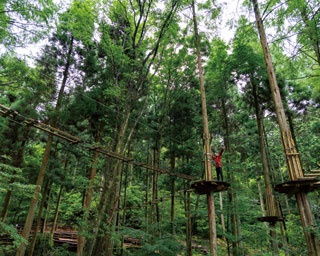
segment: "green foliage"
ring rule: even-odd
[[[14,195],[15,194],[19,196],[29,197],[30,198],[33,194],[33,193],[35,186],[30,184],[25,184],[23,183],[24,179],[22,176],[22,170],[20,169],[6,164],[0,163],[0,193],[4,193],[8,191],[14,191]]]
[[[173,256],[177,255],[177,253],[181,252],[181,247],[178,242],[174,237],[170,236],[164,236],[164,237],[157,239],[153,241],[147,241],[149,242],[143,244],[141,249],[135,252],[135,255],[140,256],[145,256],[154,255],[154,256],[158,255],[169,256]]]
[[[144,216],[143,218],[144,213],[145,203],[143,199],[145,195],[145,191],[141,189],[141,185],[132,185],[128,187],[127,192],[127,196],[126,205],[127,209],[125,214],[125,225],[129,227],[138,228],[144,225]]]
[[[45,203],[43,218],[49,223],[53,218],[60,188],[62,193],[58,219],[59,225],[70,225],[75,228],[81,227],[81,234],[90,239],[94,237],[93,226],[100,214],[103,219],[118,215],[117,228],[103,221],[99,236],[108,231],[117,251],[123,238],[135,238],[141,240],[141,248],[125,248],[126,255],[176,255],[184,253],[187,216],[185,194],[189,188],[184,180],[163,174],[157,176],[157,202],[151,202],[154,172],[141,166],[131,167],[131,160],[123,164],[123,171],[117,168],[120,162],[100,151],[96,162],[92,161],[96,146],[121,155],[128,155],[139,162],[151,164],[156,163],[159,151],[159,167],[203,179],[203,153],[201,103],[194,51],[194,40],[189,24],[182,27],[184,19],[189,21],[187,1],[118,1],[76,0],[62,13],[58,13],[57,27],[34,67],[12,54],[3,54],[0,59],[0,103],[17,111],[27,117],[39,119],[48,124],[55,116],[57,128],[82,138],[80,145],[69,144],[55,135],[45,178],[49,183],[50,197]],[[201,51],[205,56],[205,78],[212,149],[216,150],[228,140],[230,146],[224,156],[224,171],[232,185],[229,192],[222,193],[222,209],[219,198],[215,196],[215,208],[218,238],[227,238],[231,249],[232,242],[241,242],[243,255],[269,255],[269,228],[255,220],[262,215],[258,186],[264,191],[255,116],[252,110],[255,88],[259,105],[265,111],[264,123],[270,162],[274,170],[275,183],[288,176],[280,142],[280,132],[275,121],[261,47],[253,24],[244,17],[240,18],[234,40],[229,46],[217,37],[209,43],[210,36],[202,26],[213,28],[221,10],[209,1],[203,1],[198,7],[202,33]],[[279,84],[291,115],[303,165],[306,171],[316,168],[319,163],[320,144],[319,101],[320,89],[315,54],[312,48],[312,39],[319,16],[310,9],[316,1],[291,1],[277,9],[275,22],[269,20],[270,14],[264,18],[265,24],[283,26],[288,18],[297,21],[297,26],[289,28],[298,33],[298,43],[310,59],[296,53],[292,59],[280,44],[271,46]],[[26,216],[30,197],[41,165],[47,133],[18,123],[10,117],[0,117],[1,155],[11,156],[0,160],[0,197],[3,202],[8,191],[12,191],[13,197],[9,205],[7,223],[1,223],[0,231],[14,241],[11,247],[0,247],[0,254],[12,253],[22,241],[13,223],[23,221]],[[38,38],[42,34],[33,35],[23,22],[39,22],[44,25],[52,15],[57,13],[51,1],[10,1],[1,1],[0,42],[5,44]],[[208,214],[206,198],[191,193],[192,233],[205,247],[208,243]],[[285,250],[288,255],[303,255],[307,253],[299,221],[299,213],[292,210],[296,202],[290,198],[291,215],[285,217],[290,245],[287,249],[283,244],[281,256]],[[65,247],[51,246],[46,235],[39,237],[35,255],[73,255]],[[84,211],[89,220],[83,219],[83,198],[87,195],[89,184],[88,175],[93,166],[97,171],[94,180],[91,208]],[[58,113],[54,113],[58,93],[64,78],[66,86]],[[238,217],[242,233],[237,235],[232,231],[233,217]],[[20,35],[11,27],[20,20],[26,32]],[[219,255],[227,254],[227,244],[219,239]],[[316,214],[319,210],[319,202],[314,195],[312,207]],[[171,210],[171,192],[175,190],[175,208]],[[105,201],[100,201],[103,191],[111,192]],[[305,22],[301,19],[304,10],[310,19]],[[226,229],[222,228],[222,213],[225,221]],[[158,206],[156,211],[151,213],[151,206]],[[175,15],[177,10],[181,10],[181,16]],[[270,7],[279,1],[270,1]],[[174,210],[174,223],[170,221]],[[8,8],[13,8],[11,15]]]
[[[0,44],[4,45],[12,50],[14,46],[18,45],[20,47],[30,42],[38,41],[43,38],[43,34],[47,34],[51,19],[57,10],[57,8],[53,0],[44,1],[44,0],[39,1],[17,0],[4,0],[0,2],[0,13],[2,14],[0,18],[0,25],[1,29],[0,36]],[[43,24],[43,27],[39,26]]]
[[[292,214],[291,214],[287,216],[287,230],[289,238],[289,243],[290,241],[289,248],[290,254],[295,255],[301,255],[308,254],[305,245],[305,241],[303,238],[303,231],[301,226],[296,224],[300,222],[299,216]]]
[[[55,246],[53,247],[51,242],[49,234],[39,234],[37,238],[35,251],[33,255],[36,256],[49,255],[74,256],[77,254],[75,253],[70,251],[67,244],[59,246]]]
[[[79,220],[77,219],[82,216],[78,214],[83,212],[81,201],[81,194],[75,191],[71,191],[63,194],[63,203],[61,203],[60,209],[61,215],[61,219],[63,222],[67,224],[75,227],[75,226]]]
[[[65,13],[61,14],[60,18],[62,19],[63,23],[61,23],[62,26],[58,28],[58,34],[60,29],[70,31],[75,38],[80,41],[85,45],[89,45],[92,44],[92,38],[94,31],[94,23],[98,17],[98,13],[96,9],[98,7],[97,4],[98,1],[94,0],[89,0],[83,1],[77,0],[72,2],[70,9]]]
[[[0,245],[0,251],[1,255],[14,255],[15,252],[22,242],[26,243],[27,241],[20,236],[17,229],[14,225],[10,224],[7,224],[1,221],[0,224],[0,232],[2,241],[4,241],[8,242],[8,244]]]

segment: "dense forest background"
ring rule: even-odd
[[[274,185],[290,180],[288,173],[262,49],[255,21],[251,2],[222,1],[92,0],[72,0],[60,3],[53,0],[5,0],[0,2],[0,139],[1,143],[0,152],[0,255],[205,255],[208,251],[208,214],[206,197],[195,193],[189,188],[193,181],[204,179],[203,125],[195,38],[194,19],[198,21],[200,45],[204,75],[211,146],[213,152],[219,151],[222,146],[226,146],[223,158],[224,180],[230,184],[229,190],[214,194],[218,255],[308,255],[295,196],[274,192]],[[304,173],[311,174],[320,168],[320,4],[318,0],[259,1],[262,18],[265,26],[274,67],[288,123],[299,153]],[[319,237],[320,206],[318,190],[307,194],[315,224],[312,231]],[[277,223],[258,221],[259,217],[268,216],[269,185],[280,213]],[[222,19],[231,7],[234,11],[232,18]]]

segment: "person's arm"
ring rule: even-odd
[[[223,153],[225,149],[225,146],[223,146],[220,151],[219,155],[222,156]]]

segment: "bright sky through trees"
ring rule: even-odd
[[[221,20],[217,25],[218,30],[213,33],[216,34],[224,40],[228,42],[231,40],[234,34],[236,21],[243,12],[242,4],[242,0],[235,0],[231,1],[221,0],[217,0],[217,5],[222,6]],[[28,45],[24,47],[17,47],[16,52],[18,56],[24,59],[28,60],[29,63],[33,63],[33,61],[39,52],[44,43],[40,41],[40,43]],[[62,1],[56,0],[55,2],[64,10],[67,5],[66,1]],[[204,31],[208,31],[208,28],[205,27],[205,25],[200,25],[200,30]]]
[[[232,38],[234,34],[235,30],[235,25],[237,20],[243,12],[242,5],[243,0],[234,0],[230,1],[222,0],[217,0],[217,3],[222,6],[222,12],[221,17],[222,15],[221,22],[219,28],[219,32],[218,32],[222,39],[226,41],[230,41]]]

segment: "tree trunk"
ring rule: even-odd
[[[192,227],[191,214],[190,201],[190,197],[189,184],[186,186],[185,184],[185,209],[187,222],[186,225],[186,248],[187,248],[186,252],[186,256],[192,256]]]
[[[46,199],[44,202],[43,210],[44,209],[46,209],[45,214],[43,218],[43,222],[41,226],[41,233],[45,233],[48,217],[50,210],[50,200],[52,191],[51,184],[52,186],[52,181],[49,181],[48,190],[47,194]]]
[[[104,252],[106,256],[112,256],[113,250],[113,241],[114,243],[113,235],[115,224],[116,219],[114,217],[118,207],[118,201],[120,197],[120,187],[122,166],[122,162],[119,160],[114,160],[110,166],[110,173],[106,174],[107,176],[112,178],[110,180],[106,180],[103,190],[99,205],[97,221],[94,225],[95,229],[95,233],[94,238],[91,243],[86,255],[90,256],[94,251],[94,255],[100,255]],[[124,154],[127,137],[126,139],[125,134],[127,129],[130,116],[130,112],[128,112],[120,127],[118,131],[117,137],[116,141],[115,152],[119,154]],[[108,229],[104,228],[103,227],[104,237],[98,238],[97,237],[99,229],[102,223],[103,220]]]
[[[223,232],[224,239],[225,239],[226,231],[224,216],[223,211],[223,199],[222,192],[219,192],[220,206],[220,210],[221,214],[220,215],[221,221],[221,225]]]
[[[107,222],[107,230],[105,231],[105,235],[103,239],[105,240],[105,255],[108,256],[113,256],[114,243],[113,234],[115,231],[116,217],[115,217],[118,211],[119,202],[120,198],[120,186],[121,178],[120,180],[122,169],[122,162],[119,162],[116,169],[116,179],[114,180],[114,184],[110,192],[110,196],[109,200],[108,207],[106,207],[106,216],[108,216]],[[98,247],[99,246],[103,244],[103,242],[98,243]],[[103,254],[96,253],[96,255],[101,255]]]
[[[299,154],[297,151],[287,123],[282,101],[273,66],[265,32],[258,5],[257,0],[251,0],[253,5],[261,43],[264,53],[265,60],[267,68],[269,81],[279,125],[281,133],[281,137],[287,166],[289,174],[291,180],[295,180],[303,176],[303,172],[301,166]],[[296,196],[305,237],[308,249],[309,255],[316,256],[320,250],[320,245],[314,231],[314,222],[310,207],[308,202],[306,193],[302,192],[297,192]]]
[[[50,152],[51,150],[51,146],[53,139],[53,135],[49,134],[46,145],[41,167],[39,172],[33,197],[32,197],[28,213],[21,236],[26,240],[28,241],[31,230],[33,222],[37,207],[38,200],[41,192],[41,187],[43,183],[45,172],[49,159]],[[26,248],[26,244],[22,243],[18,249],[16,255],[17,256],[24,256]]]
[[[230,206],[229,210],[230,214],[230,222],[231,232],[233,236],[232,243],[231,242],[232,248],[232,255],[237,256],[237,255],[241,255],[241,250],[242,246],[241,241],[241,237],[240,220],[237,211],[238,207],[237,204],[238,202],[237,195],[234,190],[235,189],[231,189],[230,194],[229,192],[230,188],[228,191],[228,199]],[[233,180],[229,181],[232,182],[232,181]]]
[[[231,229],[231,232],[234,237],[231,244],[232,246],[232,255],[239,255],[241,250],[242,250],[241,233],[240,218],[238,213],[237,200],[238,202],[236,190],[231,186],[227,191],[228,197],[228,222],[227,229]],[[226,104],[225,99],[222,99],[222,106],[226,135],[224,139],[226,148],[231,154],[232,150],[230,138],[230,128],[227,108]],[[227,177],[228,181],[232,184],[234,180],[233,173],[227,171]],[[230,167],[232,161],[227,155],[226,161]],[[229,248],[230,244],[229,243],[229,239],[227,239],[228,249],[228,254],[230,254]]]
[[[159,216],[158,197],[158,172],[153,172],[152,181],[152,193],[151,212],[151,222],[153,229],[153,235],[158,237],[160,232],[159,227]],[[158,167],[159,167],[160,151],[157,146],[154,150],[153,157],[153,166]],[[156,142],[156,144],[161,144],[158,142]]]
[[[8,191],[7,191],[4,201],[3,205],[3,209],[1,213],[1,221],[4,222],[5,222],[8,212],[10,200],[11,199],[12,191],[10,190]],[[14,182],[14,179],[13,179],[9,182],[12,183]]]
[[[145,218],[146,230],[145,230],[148,234],[149,228],[149,220],[148,216],[149,196],[149,183],[150,177],[149,179],[150,173],[149,169],[147,169],[146,172],[146,178],[145,183],[146,183],[145,200],[145,213],[144,220]],[[149,164],[149,146],[148,144],[147,155],[147,164]]]
[[[33,255],[35,246],[36,244],[38,231],[41,224],[42,214],[43,210],[45,207],[45,203],[48,199],[49,194],[50,190],[49,191],[49,186],[51,186],[51,182],[50,182],[47,180],[44,187],[43,196],[41,202],[37,219],[35,227],[35,231],[31,244],[30,243],[29,254],[27,255],[31,256]]]
[[[60,186],[59,192],[56,204],[55,213],[53,221],[52,226],[50,233],[50,242],[53,246],[54,242],[53,239],[54,235],[54,231],[56,230],[57,223],[59,212],[60,205],[62,196],[63,186]]]
[[[103,213],[105,212],[105,208],[107,204],[109,191],[110,187],[109,182],[110,181],[106,179],[104,182],[102,193],[100,199],[99,204],[97,207],[97,216],[91,225],[92,227],[92,238],[88,240],[86,248],[86,251],[85,255],[92,256],[95,248],[96,241],[98,237],[99,228],[103,218]]]
[[[197,20],[195,8],[195,1],[193,0],[192,3],[192,9],[194,26],[195,42],[197,57],[197,61],[199,74],[200,86],[201,99],[202,109],[203,125],[204,147],[204,154],[205,174],[206,180],[212,180],[212,167],[211,158],[212,154],[210,144],[210,136],[208,124],[208,119],[206,101],[203,70],[201,57],[200,46],[200,37],[199,37]],[[217,242],[216,225],[216,221],[214,201],[213,193],[208,193],[207,196],[208,211],[209,231],[209,235],[210,243],[209,241],[210,251],[210,256],[217,256]]]
[[[171,178],[171,215],[171,232],[174,237],[175,234],[175,178],[174,176],[170,176]],[[174,173],[175,165],[175,152],[173,151],[172,150],[171,155],[170,162],[171,166],[170,168],[172,173]]]
[[[83,203],[83,218],[84,222],[87,222],[91,204],[92,198],[94,191],[94,180],[96,175],[97,169],[97,165],[99,154],[100,153],[96,150],[95,149],[92,159],[92,164],[90,169],[89,180],[89,184],[87,189],[86,187],[85,195]],[[78,226],[77,247],[77,256],[82,256],[86,241],[84,236],[82,233],[82,228]],[[103,128],[100,122],[99,127],[95,140],[96,144],[99,144],[101,140],[101,133]]]
[[[257,88],[256,84],[251,84],[253,89],[254,104],[256,119],[258,130],[258,135],[260,147],[260,154],[262,163],[265,186],[266,206],[267,216],[279,216],[279,211],[277,211],[277,205],[274,198],[271,181],[271,175],[269,165],[267,158],[267,152],[266,152],[263,127],[263,122],[262,118],[263,114],[258,101]],[[275,223],[271,222],[269,224],[269,230],[271,238],[270,242],[273,254],[278,254],[278,246],[275,227]]]
[[[41,191],[41,187],[42,187],[45,174],[48,163],[51,150],[51,147],[53,139],[53,135],[50,133],[48,137],[43,158],[40,170],[39,172],[33,197],[31,201],[28,213],[22,233],[22,237],[26,240],[28,240],[37,206],[38,201]],[[69,69],[71,64],[71,55],[73,51],[73,38],[71,38],[67,59],[67,60],[63,74],[63,78],[60,89],[58,94],[57,103],[55,109],[55,113],[58,113],[60,109],[64,91],[69,73]],[[16,256],[24,256],[26,248],[26,244],[22,243],[17,251]],[[54,127],[56,124],[56,117],[49,123]]]
[[[263,217],[264,216],[266,215],[265,205],[264,202],[262,190],[260,184],[260,178],[258,178],[257,184],[259,196],[260,206]],[[260,177],[260,174],[257,173],[257,175],[256,173],[257,177]]]
[[[285,205],[286,214],[288,215],[291,214],[291,206],[290,208],[288,197],[284,197]],[[284,180],[283,173],[280,171],[281,183],[284,183]],[[278,169],[281,170],[282,167],[280,161],[279,162]]]
[[[126,164],[126,168],[124,180],[124,186],[122,204],[122,218],[121,222],[122,226],[125,226],[126,224],[126,214],[127,208],[126,210],[127,204],[127,189],[129,185],[128,183],[129,169],[130,168],[132,168],[132,165],[128,166],[130,165]],[[123,247],[124,241],[124,236],[122,236],[121,241],[120,255],[123,255],[124,251]],[[117,226],[120,227],[120,224]]]

